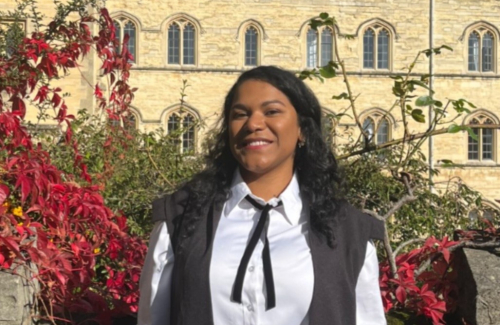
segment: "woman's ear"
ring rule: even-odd
[[[298,141],[297,143],[299,148],[303,147],[305,144],[305,138],[302,133],[299,127],[299,132]]]

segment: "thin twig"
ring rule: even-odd
[[[362,209],[362,212],[376,218],[377,219],[383,221],[385,221],[384,217],[381,216],[377,213],[371,210],[366,209]]]
[[[412,244],[422,242],[423,242],[427,239],[419,238],[413,238],[415,239],[411,239],[400,244],[393,252],[396,257],[400,251],[405,247]]]
[[[441,128],[441,129],[419,133],[407,136],[406,138],[401,138],[389,141],[379,145],[376,145],[365,148],[346,154],[335,157],[339,160],[343,160],[355,156],[374,151],[385,148],[391,147],[398,144],[402,143],[406,141],[412,141],[428,137],[442,134],[449,133],[448,128]],[[486,125],[480,125],[479,128],[486,129],[500,129],[500,124],[492,124]],[[468,124],[463,127],[473,127],[477,129],[478,125],[472,125]]]
[[[158,167],[156,163],[152,157],[149,150],[149,146],[146,142],[146,151],[149,159],[153,165],[156,170],[164,180],[169,186],[174,187],[174,186],[161,171]]]
[[[336,30],[335,26],[333,26],[332,31],[333,33],[335,54],[338,62],[341,67],[343,77],[346,87],[348,94],[348,98],[350,102],[351,109],[356,123],[359,128],[366,139],[368,139],[368,134],[363,128],[356,110],[355,101],[356,99],[353,94],[351,89],[349,80],[347,76],[347,72],[345,66],[344,61],[340,59]]]
[[[395,256],[392,250],[389,235],[387,228],[387,224],[385,220],[384,223],[384,239],[383,243],[387,254],[387,257],[393,277],[397,279],[398,277],[397,272],[397,268],[395,260]]]

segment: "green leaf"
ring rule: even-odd
[[[450,51],[452,51],[454,50],[450,47],[446,45],[441,45],[441,48],[446,49]]]
[[[324,20],[325,18],[326,20],[329,16],[329,14],[325,12],[321,13],[320,13],[319,17]]]
[[[336,72],[332,65],[328,65],[327,66],[321,67],[319,70],[320,73],[322,77],[327,78],[332,78],[336,76]]]
[[[419,122],[420,123],[424,123],[425,121],[425,116],[423,114],[422,110],[418,109],[414,109],[413,111],[412,109],[411,115],[415,121]]]
[[[349,97],[347,93],[344,92],[339,95],[337,96],[332,96],[332,99],[339,100],[345,99],[349,99]]]
[[[420,107],[425,106],[433,105],[434,101],[431,96],[421,96],[415,101],[415,105]]]
[[[460,131],[464,130],[464,126],[460,126],[456,124],[453,124],[448,127],[448,133],[458,133]]]
[[[417,85],[428,90],[430,90],[429,86],[424,82],[419,80],[412,80],[408,81],[408,83],[413,85]]]
[[[462,169],[464,168],[462,168],[457,165],[451,160],[443,159],[444,160],[440,160],[437,162],[441,164],[440,165],[439,167],[445,168],[456,167],[454,168],[458,167]]]
[[[464,128],[467,130],[469,136],[476,141],[479,141],[478,135],[471,129],[473,128],[467,127]]]
[[[463,101],[468,104],[471,108],[475,109],[476,107],[474,104],[464,99]],[[470,114],[470,111],[469,112]]]

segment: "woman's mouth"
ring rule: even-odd
[[[260,149],[265,147],[272,143],[272,141],[266,140],[249,140],[251,141],[246,141],[243,143],[243,147],[247,149]]]

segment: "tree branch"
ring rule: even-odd
[[[451,253],[457,249],[465,247],[466,248],[495,248],[500,247],[500,241],[493,240],[488,242],[482,243],[478,243],[471,241],[463,241],[456,245],[452,246],[448,249]],[[437,259],[438,257],[442,255],[441,251],[438,254],[434,256],[427,259],[419,268],[415,273],[415,278],[417,277],[429,267],[431,263]]]
[[[343,160],[348,158],[366,153],[394,146],[404,142],[412,141],[428,137],[442,134],[449,133],[448,128],[441,128],[441,129],[414,134],[409,136],[389,141],[379,145],[373,145],[347,154],[341,155],[336,158],[339,160]],[[500,129],[500,124],[478,125],[473,125],[469,124],[463,126],[470,127],[486,129]]]
[[[420,238],[413,238],[415,239],[411,239],[400,244],[394,251],[394,255],[397,256],[400,251],[405,247],[412,244],[421,242],[425,242],[426,239]]]

